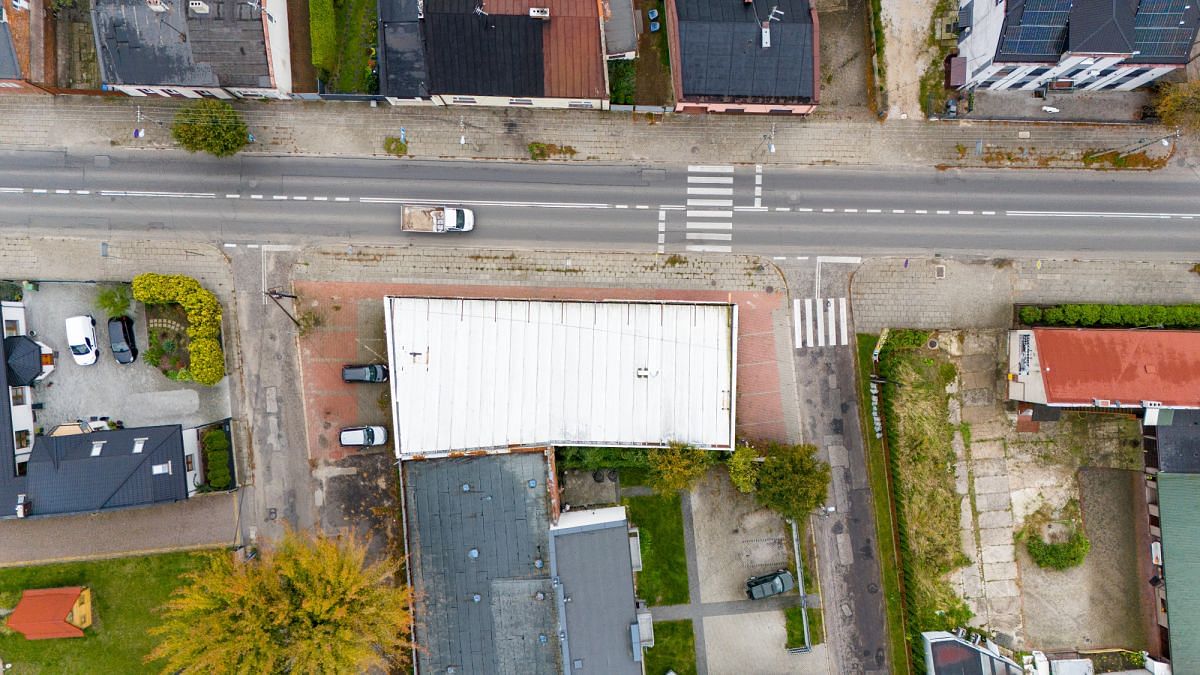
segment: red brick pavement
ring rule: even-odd
[[[357,396],[354,388],[341,382],[340,365],[365,358],[376,360],[363,353],[363,346],[382,335],[360,335],[364,325],[382,326],[382,299],[385,295],[408,296],[581,300],[646,300],[732,302],[739,307],[736,432],[739,438],[787,441],[772,316],[786,301],[784,293],[629,289],[619,288],[556,288],[517,286],[462,286],[296,281],[294,290],[303,300],[300,310],[313,309],[325,318],[323,325],[301,340],[301,358],[310,461],[336,461],[346,454],[337,444],[337,432],[341,427],[359,423],[367,416],[378,415],[377,403]],[[377,354],[385,354],[381,342]]]

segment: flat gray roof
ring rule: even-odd
[[[549,509],[547,489],[548,465],[543,453],[531,452],[463,458],[411,461],[401,464],[412,577],[415,593],[416,672],[444,674],[452,667],[460,673],[498,673],[518,675],[548,675],[561,672],[561,653],[549,557]]]
[[[551,530],[555,577],[560,578],[562,610],[567,638],[564,654],[569,660],[565,672],[575,675],[641,675],[641,663],[634,661],[631,626],[637,622],[628,528],[623,506],[598,511],[620,511],[619,519],[571,528],[569,524],[576,512],[563,513],[558,527]]]
[[[270,87],[271,82],[261,13],[243,0],[203,0],[208,12],[199,11],[184,0],[160,3],[165,11],[153,11],[146,0],[93,0],[93,23],[102,77],[104,83],[130,85]]]

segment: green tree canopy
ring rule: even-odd
[[[757,488],[758,478],[758,471],[761,465],[757,460],[758,452],[752,446],[742,444],[738,446],[726,462],[732,484],[739,492],[747,494],[754,492]]]
[[[757,497],[760,503],[789,519],[801,522],[827,499],[827,488],[831,475],[829,465],[816,457],[817,448],[812,445],[788,445],[769,443],[766,449],[766,457],[758,473]]]
[[[673,442],[667,448],[653,449],[648,452],[649,472],[648,484],[659,494],[670,496],[681,490],[688,490],[702,477],[713,462],[713,453],[699,449],[683,443]]]
[[[181,109],[176,115],[172,128],[172,136],[181,146],[190,152],[207,152],[218,157],[228,157],[235,154],[248,144],[248,129],[237,111],[228,103],[222,100],[208,99],[200,99]]]
[[[150,630],[161,642],[146,658],[148,662],[161,660],[163,673],[325,673],[364,672],[371,668],[398,672],[405,663],[410,642],[409,588],[395,583],[395,564],[366,563],[366,547],[360,542],[288,533],[272,548],[263,550],[258,558],[242,563],[227,552],[214,553],[203,567],[185,576],[186,582],[163,608],[164,623]]]
[[[1200,131],[1200,81],[1192,81],[1182,84],[1161,84],[1156,104],[1157,112],[1165,124],[1193,132]]]

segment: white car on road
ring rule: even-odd
[[[97,341],[95,329],[96,323],[93,317],[89,315],[68,317],[65,321],[67,340],[72,356],[77,364],[85,366],[96,363],[100,352]]]

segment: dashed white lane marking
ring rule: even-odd
[[[240,198],[240,194],[226,194],[225,197],[227,199],[236,199]]]
[[[733,176],[688,176],[688,183],[693,184],[733,184]]]
[[[858,209],[854,208],[847,208],[842,210],[846,213],[858,213]]]
[[[996,215],[996,211],[981,211],[981,215],[988,216],[992,216]]]
[[[798,212],[813,212],[814,209],[810,208],[807,208],[799,207],[795,209]]]
[[[785,256],[773,256],[772,260],[785,260],[788,258]],[[798,302],[798,301],[799,300],[795,301]]]
[[[314,196],[312,201],[328,201],[328,197],[324,196]]]
[[[38,189],[36,188],[31,191],[35,194],[43,194],[47,193],[47,189]]]
[[[893,209],[892,212],[894,214],[904,214],[906,211],[903,209]]]
[[[824,213],[831,213],[835,212],[835,209],[829,208],[823,208],[822,211]]]
[[[92,191],[88,190],[77,190],[76,189],[75,194],[80,195],[90,195]]]
[[[938,210],[937,213],[939,215],[949,215],[951,211],[947,210]]]
[[[695,252],[705,252],[728,253],[732,250],[731,246],[725,245],[687,245],[685,250]]]
[[[960,210],[956,213],[959,215],[974,215],[974,211],[970,210]]]
[[[274,195],[272,200],[287,200],[289,196],[283,195]]]
[[[619,209],[628,209],[629,207],[628,205],[624,204],[619,204],[614,206],[614,208]]]
[[[866,209],[866,213],[870,213],[868,214],[874,213],[876,214],[881,213],[881,209]]]
[[[55,194],[70,194],[71,192],[70,190],[64,189],[56,189],[54,190]]]
[[[727,241],[732,241],[732,233],[705,233],[689,232],[684,236],[689,240]]]
[[[296,201],[307,201],[307,196],[293,196],[292,199]]]
[[[239,244],[233,243],[225,243],[222,245],[226,248],[237,248]]]
[[[695,199],[689,198],[687,201],[687,206],[716,206],[733,207],[733,199]]]
[[[335,201],[338,202],[349,202],[351,198],[347,197],[335,197]]]
[[[926,214],[929,212],[926,210],[922,209],[918,209],[914,211],[914,213],[919,214]]]
[[[790,212],[792,209],[789,207],[776,207],[775,211],[780,212]]]
[[[259,194],[254,194],[250,195],[251,199],[255,200],[259,200],[263,199],[263,195]]]
[[[257,244],[246,244],[247,248],[254,249],[259,249],[261,245]]]
[[[645,210],[650,208],[649,205],[635,205],[635,209]]]
[[[689,165],[688,170],[689,172],[702,173],[734,173],[734,166],[730,165]]]

